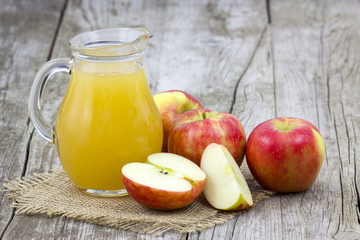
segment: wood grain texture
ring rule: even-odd
[[[326,155],[322,169],[316,182],[309,190],[296,196],[290,195],[281,196],[282,216],[286,222],[282,226],[292,231],[283,231],[285,238],[322,239],[328,238],[351,239],[358,239],[360,233],[358,216],[359,210],[358,201],[356,157],[356,132],[359,132],[359,70],[358,66],[360,53],[358,45],[360,24],[358,18],[360,11],[359,2],[353,1],[339,2],[333,1],[305,2],[295,5],[280,1],[271,6],[273,19],[272,26],[272,41],[274,61],[274,71],[276,91],[276,111],[278,116],[290,115],[306,119],[318,127],[324,137],[326,145]]]
[[[326,2],[304,2],[295,4],[284,1],[271,1],[271,11],[272,21],[268,28],[249,68],[239,84],[236,101],[232,112],[243,122],[247,133],[264,120],[278,116],[293,116],[305,119],[316,125],[323,134],[327,149],[323,167],[315,184],[308,190],[302,193],[277,195],[259,204],[253,209],[238,217],[236,223],[227,224],[222,239],[359,239],[359,206],[357,154],[359,123],[359,78],[358,55],[359,25],[357,18],[359,14],[359,3],[354,1],[344,3]]]
[[[154,34],[146,53],[146,67],[148,79],[153,93],[171,89],[178,89],[186,91],[198,98],[207,108],[220,111],[229,111],[241,120],[248,136],[255,126],[271,117],[292,116],[306,119],[318,127],[324,138],[326,146],[326,154],[321,172],[313,186],[305,192],[293,194],[278,194],[224,224],[192,234],[179,234],[171,231],[159,237],[112,229],[65,218],[19,215],[12,218],[12,210],[8,207],[10,203],[0,191],[0,231],[5,239],[224,239],[360,239],[359,197],[360,81],[360,2],[353,0],[340,1],[330,0],[291,2],[283,0],[261,1],[230,0],[222,1],[209,0],[193,1],[138,0],[134,1],[58,0],[45,2],[27,1],[0,2],[0,49],[3,55],[0,61],[0,180],[47,171],[60,165],[55,149],[52,144],[48,144],[34,130],[27,117],[27,98],[35,71],[48,58],[67,57],[71,54],[67,43],[70,38],[78,33],[101,28],[147,26]],[[49,121],[53,121],[67,86],[68,76],[58,75],[52,79],[46,87],[43,104],[44,115]],[[245,162],[242,168],[247,179],[253,181]]]
[[[33,132],[33,127],[29,124],[29,120],[27,116],[27,104],[29,91],[31,86],[32,80],[39,65],[46,61],[51,45],[60,11],[62,6],[62,1],[54,1],[43,3],[40,1],[0,1],[0,50],[1,54],[0,63],[0,173],[0,182],[2,183],[5,178],[10,178],[21,177],[26,170],[25,163],[28,157],[28,145],[31,140]],[[0,191],[0,239],[4,232],[13,215],[13,210],[9,208],[10,201],[4,197],[4,193]],[[39,22],[44,22],[40,26]]]
[[[234,238],[238,233],[247,239],[359,239],[359,222],[358,218],[359,210],[358,180],[356,162],[356,135],[359,131],[358,101],[359,95],[358,67],[356,63],[360,58],[354,54],[359,52],[355,42],[359,40],[359,35],[354,29],[359,29],[359,23],[356,19],[359,13],[359,3],[350,1],[345,3],[325,2],[304,2],[295,4],[282,1],[271,1],[271,38],[268,50],[271,54],[275,108],[274,116],[293,116],[305,119],[316,125],[323,134],[326,144],[326,157],[318,179],[310,189],[302,193],[279,195],[263,203],[263,206],[257,208],[251,213],[264,216],[260,218],[247,217],[245,222],[237,224],[233,234]],[[347,79],[336,77],[340,71],[346,75]],[[332,70],[334,65],[341,65],[337,70]],[[251,230],[246,230],[250,227],[246,222],[252,223]],[[269,65],[268,73],[272,72]],[[237,221],[241,222],[241,216]]]

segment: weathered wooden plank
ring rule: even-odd
[[[240,64],[243,68],[241,72],[237,72],[237,79],[233,89],[233,94],[229,109],[223,109],[223,111],[231,111],[231,113],[240,119],[244,126],[247,136],[256,124],[274,116],[273,85],[271,61],[269,49],[267,47],[269,44],[269,33],[267,24],[266,3],[264,2],[255,6],[257,10],[261,14],[259,19],[262,24],[262,28],[258,28],[256,35],[252,40],[254,44],[249,53],[244,56],[248,56],[246,64]],[[263,213],[265,209],[258,206],[251,211],[242,213],[240,216],[222,225],[219,225],[212,229],[209,229],[198,234],[191,234],[192,239],[210,239],[210,235],[212,239],[247,239],[248,230],[258,219],[253,222],[248,222],[250,212],[256,209],[258,213]],[[241,168],[247,180],[253,180],[245,161]],[[242,55],[239,51],[237,59],[241,58]],[[245,26],[243,26],[244,32],[249,32]],[[235,232],[240,225],[242,230]],[[259,214],[257,218],[261,218],[263,214]],[[241,24],[238,28],[242,29]]]
[[[32,136],[33,128],[29,124],[27,114],[27,104],[30,87],[37,68],[42,62],[46,61],[52,42],[53,37],[62,6],[63,0],[46,2],[34,0],[35,1],[0,1],[0,50],[1,54],[0,63],[0,152],[0,181],[2,184],[5,178],[11,178],[20,177],[25,170],[24,164],[27,160],[27,148]],[[4,197],[4,192],[0,192],[0,239],[12,217],[13,210],[9,208],[10,201]]]
[[[156,48],[154,65],[151,70],[155,72],[157,79],[150,79],[155,87],[155,92],[171,89],[182,89],[197,97],[203,104],[207,108],[220,111],[230,111],[232,107],[235,89],[239,79],[247,67],[262,32],[266,25],[265,2],[239,1],[228,1],[224,2],[211,1],[203,3],[198,6],[188,6],[183,3],[179,7],[189,12],[184,17],[176,16],[182,24],[176,21],[168,22],[164,27],[167,31],[160,45]]]
[[[237,98],[234,107],[234,114],[238,115],[243,124],[248,137],[254,127],[262,122],[271,118],[275,117],[275,89],[273,75],[273,55],[271,45],[271,26],[269,25],[266,30],[260,43],[251,65],[239,85],[237,93]],[[282,239],[281,230],[279,229],[281,217],[279,198],[277,195],[270,198],[257,204],[254,208],[249,211],[245,212],[237,218],[236,224],[233,230],[233,239]],[[245,163],[242,168],[249,181],[254,181]]]
[[[318,17],[322,10],[322,6],[310,1],[299,3],[295,5],[290,4],[283,1],[271,2],[272,28],[272,42],[276,109],[276,116],[290,116],[302,118],[307,120],[319,127],[318,111],[316,103],[317,99],[314,77],[317,60],[317,54],[320,44],[319,39],[321,22]],[[279,221],[276,227],[280,230],[280,237],[284,239],[326,239],[327,236],[321,226],[322,208],[323,203],[319,198],[325,200],[321,197],[316,196],[323,184],[320,175],[315,184],[308,190],[302,193],[292,194],[286,194],[278,196],[278,204],[280,212],[278,217]]]
[[[281,195],[279,199],[281,215],[280,238],[285,239],[324,239],[328,238],[355,239],[359,238],[358,196],[356,156],[356,135],[359,131],[359,92],[354,90],[359,88],[359,70],[357,66],[359,58],[358,33],[355,29],[359,29],[359,3],[354,1],[338,2],[322,1],[318,2],[308,1],[294,4],[284,1],[271,1],[272,29],[272,40],[276,109],[276,116],[294,116],[308,120],[317,126],[324,136],[327,148],[325,160],[318,179],[310,189],[302,193]]]
[[[336,239],[360,239],[359,202],[360,198],[358,189],[359,178],[358,173],[360,169],[357,164],[358,158],[359,143],[357,139],[360,131],[360,103],[360,71],[359,67],[360,53],[360,48],[358,44],[360,37],[359,33],[360,23],[358,17],[360,13],[360,3],[355,1],[338,2],[334,1],[329,3],[323,2],[325,11],[322,16],[324,23],[321,38],[321,50],[319,56],[319,65],[316,78],[318,95],[322,96],[322,100],[317,103],[324,110],[319,114],[320,122],[320,127],[326,131],[325,135],[329,143],[327,150],[326,169],[324,181],[328,183],[323,195],[329,198],[329,206],[326,212],[329,219],[326,233]],[[328,211],[329,207],[335,211]],[[337,208],[332,208],[333,204]]]

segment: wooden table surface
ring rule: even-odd
[[[0,181],[46,172],[60,165],[54,146],[40,137],[29,120],[27,109],[28,96],[36,70],[49,59],[70,56],[68,42],[71,37],[85,31],[107,28],[145,26],[155,34],[146,51],[146,67],[149,84],[153,93],[171,89],[179,89],[188,92],[200,100],[207,109],[230,112],[241,120],[248,136],[254,127],[267,119],[283,116],[291,116],[305,119],[317,126],[324,138],[326,146],[326,154],[320,174],[311,188],[303,192],[294,194],[278,194],[260,203],[250,210],[224,224],[192,234],[180,234],[169,232],[159,237],[98,226],[67,218],[19,215],[15,215],[10,206],[11,201],[0,191],[0,238],[7,239],[360,239],[360,198],[359,194],[360,164],[360,2],[355,0],[284,1],[206,0],[197,1],[135,0],[103,0],[0,0]],[[58,107],[66,90],[69,76],[59,74],[49,81],[44,94],[43,111],[48,121],[54,121]]]

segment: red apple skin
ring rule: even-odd
[[[249,208],[253,206],[254,205],[251,205],[247,203],[248,204],[240,204],[237,208],[231,209],[229,210],[232,211],[243,210]]]
[[[163,127],[163,146],[162,151],[167,152],[168,137],[171,131],[178,116],[182,114],[187,111],[195,109],[203,109],[202,104],[195,98],[189,94],[185,92],[178,90],[168,90],[170,91],[161,92],[155,95],[154,94],[154,99],[160,113],[162,121]]]
[[[295,118],[275,118],[264,122],[255,127],[248,139],[246,149],[246,157],[249,168],[254,177],[261,186],[266,189],[277,192],[299,192],[308,189],[314,182],[321,168],[325,151],[325,146],[321,135],[316,127],[310,123],[304,120]]]
[[[123,175],[123,182],[129,195],[136,201],[145,206],[152,209],[161,210],[173,210],[182,208],[190,204],[195,201],[202,192],[205,184],[206,180],[198,181],[190,181],[193,186],[190,191],[182,192],[175,192],[162,190],[149,187],[135,182]]]
[[[197,109],[186,112],[177,118],[173,129],[170,134],[168,142],[168,151],[182,156],[191,160],[195,163],[200,166],[201,156],[206,147],[211,143],[215,143],[224,145],[232,155],[240,167],[245,153],[246,139],[246,135],[243,127],[240,121],[236,117],[229,113],[219,112],[203,109]]]

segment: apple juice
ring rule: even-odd
[[[124,62],[110,62],[105,63],[80,61],[72,71],[67,93],[60,108],[54,130],[55,142],[61,163],[65,171],[74,184],[83,189],[113,190],[124,189],[121,172],[122,166],[130,162],[144,162],[147,156],[153,153],[161,151],[163,134],[160,115],[152,98],[143,68],[138,69],[136,61]]]

